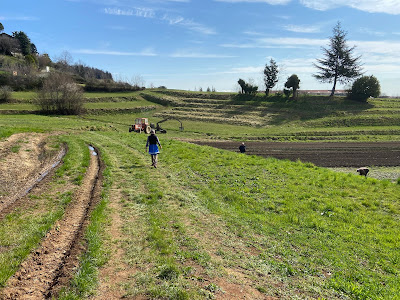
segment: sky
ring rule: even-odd
[[[300,78],[300,90],[330,89],[332,84],[320,83],[312,76],[317,70],[313,64],[323,56],[322,47],[328,47],[333,28],[339,21],[346,32],[349,46],[355,46],[354,55],[361,55],[364,75],[374,75],[380,82],[382,95],[400,96],[400,0],[140,0],[0,0],[0,20],[6,33],[11,34],[15,31],[24,31],[37,47],[39,54],[46,53],[55,61],[66,54],[72,59],[72,63],[80,63],[112,73],[114,79],[134,83],[140,79],[147,87],[165,86],[172,89],[196,90],[209,88],[218,91],[237,91],[239,78],[257,85],[263,91],[263,69],[272,58],[276,61],[280,70],[277,89],[282,89],[287,78],[294,73]],[[339,85],[338,89],[350,87]]]

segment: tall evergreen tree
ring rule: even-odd
[[[267,63],[265,66],[264,70],[264,74],[265,92],[267,96],[268,96],[271,89],[275,86],[278,81],[278,71],[279,73],[278,67],[276,63],[272,58],[269,65]]]
[[[0,23],[0,33],[2,33],[4,31],[4,27],[2,23]]]
[[[317,63],[313,65],[318,69],[317,73],[313,75],[318,81],[324,82],[333,83],[332,90],[330,96],[333,96],[335,92],[337,82],[346,83],[358,77],[362,74],[360,60],[361,56],[354,57],[353,53],[356,46],[348,47],[346,38],[347,34],[341,27],[340,21],[336,25],[333,29],[333,35],[330,39],[330,43],[329,48],[322,48],[325,57],[321,59],[317,59]]]
[[[29,38],[24,32],[20,31],[18,32],[13,32],[13,37],[19,41],[21,51],[24,56],[31,54],[32,49],[31,42]]]

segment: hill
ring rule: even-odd
[[[63,235],[64,229],[60,222],[79,198],[80,188],[86,185],[93,155],[88,145],[94,146],[104,167],[99,174],[102,189],[83,223],[73,225],[84,238],[76,244],[82,245],[74,255],[80,261],[56,267],[54,272],[45,272],[50,287],[42,290],[33,285],[26,289],[64,299],[111,298],[188,299],[392,299],[400,293],[399,268],[399,184],[332,171],[312,164],[247,155],[184,142],[188,140],[277,140],[294,141],[398,140],[398,101],[374,99],[365,104],[350,102],[342,98],[307,97],[295,102],[279,98],[244,98],[240,95],[220,93],[197,93],[163,90],[147,90],[126,94],[86,94],[88,105],[99,105],[100,112],[78,116],[49,116],[33,114],[7,114],[0,117],[0,150],[3,159],[2,168],[15,169],[20,178],[29,178],[29,157],[34,155],[37,166],[48,161],[50,156],[65,145],[69,148],[61,166],[28,194],[0,213],[0,245],[8,251],[0,251],[0,284],[4,287],[16,281],[9,279],[31,255],[39,263],[46,253],[40,250],[50,236]],[[158,169],[150,168],[150,160],[145,150],[146,135],[129,133],[128,126],[138,116],[149,117],[154,123],[171,115],[183,121],[184,131],[180,131],[176,119],[163,122],[168,134],[158,136],[163,146]],[[2,172],[1,209],[14,193],[10,172]],[[153,106],[152,110],[122,112],[114,109],[122,104],[140,107]],[[29,104],[29,97],[15,93],[16,105]]]

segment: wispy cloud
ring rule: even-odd
[[[148,48],[143,50],[139,52],[129,52],[115,51],[107,50],[87,49],[83,49],[73,50],[70,52],[79,54],[98,55],[121,56],[157,56],[157,55],[153,50],[152,48]]]
[[[165,14],[162,18],[162,20],[167,22],[168,24],[173,25],[181,26],[189,30],[201,33],[207,35],[211,35],[216,34],[215,30],[202,24],[193,21],[180,16],[172,16]]]
[[[303,5],[310,8],[323,11],[339,7],[345,6],[364,11],[372,13],[382,13],[393,14],[395,15],[400,14],[400,1],[396,0],[381,0],[378,2],[375,0],[299,0]]]
[[[229,74],[257,74],[261,73],[264,67],[265,66],[249,66],[245,67],[236,67],[225,71],[220,73]]]
[[[141,8],[127,9],[109,8],[105,8],[103,12],[110,15],[127,16],[134,16],[148,18],[153,18],[155,17],[155,13],[153,9],[147,8]]]
[[[29,16],[0,16],[0,21],[36,21],[41,20],[37,17]]]
[[[358,30],[362,33],[363,33],[375,36],[383,36],[387,34],[384,32],[372,30],[368,28],[363,27]]]
[[[104,11],[105,14],[121,16],[130,16],[148,18],[153,18],[158,19],[165,22],[170,25],[175,26],[180,26],[188,30],[197,32],[203,34],[208,35],[212,35],[217,33],[214,29],[202,24],[189,19],[185,18],[181,16],[172,16],[168,14],[164,14],[163,16],[158,16],[155,9],[147,8],[119,9],[121,8],[105,8]],[[179,2],[187,2],[185,1],[176,1]]]
[[[237,48],[309,48],[311,47],[327,45],[328,41],[327,39],[318,39],[296,38],[258,38],[248,43],[228,44],[221,44],[220,47]]]
[[[317,25],[297,25],[290,24],[283,26],[284,29],[291,32],[302,33],[316,33],[321,32],[321,27]]]
[[[186,51],[179,51],[170,55],[170,57],[177,58],[210,58],[208,59],[217,58],[233,58],[237,56],[218,54],[211,54],[194,52]]]
[[[213,1],[220,2],[239,3],[244,3],[242,2],[249,3],[264,3],[272,5],[283,5],[287,4],[292,1],[290,0],[215,0]]]

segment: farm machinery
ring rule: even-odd
[[[153,129],[157,132],[160,133],[166,133],[167,131],[160,126],[160,123],[162,123],[171,119],[174,119],[181,123],[179,128],[182,132],[183,128],[184,130],[182,122],[178,119],[174,117],[169,117],[160,121],[155,125],[151,123],[149,123],[148,118],[136,118],[135,120],[135,124],[131,125],[129,128],[129,132],[137,132],[139,133],[144,132],[148,134],[150,133],[151,129]]]
[[[151,129],[151,125],[148,120],[148,118],[136,118],[135,120],[135,124],[131,125],[129,128],[129,132],[137,132],[139,133],[144,132],[148,134],[150,133]]]
[[[159,124],[169,120],[172,119],[173,119],[177,120],[180,124],[179,130],[180,129],[182,131],[184,130],[182,122],[178,119],[174,117],[169,117],[167,118],[162,120],[158,122],[157,121],[156,128],[156,132],[165,133],[166,133],[166,130],[162,128],[161,127]]]

